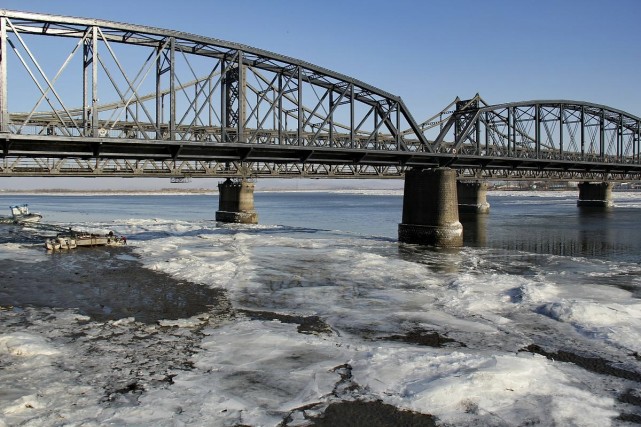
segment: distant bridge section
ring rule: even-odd
[[[0,10],[0,176],[41,176],[262,177],[400,178],[408,168],[452,167],[461,178],[591,180],[625,181],[641,179],[639,117],[602,106],[573,101],[539,101],[488,106],[479,96],[467,101],[457,100],[431,120],[418,124],[400,98],[353,78],[296,59],[239,44],[175,31],[99,20]]]
[[[457,158],[451,164],[466,174],[490,179],[503,178],[545,179],[554,180],[621,180],[638,179],[638,169],[641,162],[641,119],[628,113],[601,105],[584,102],[561,100],[542,100],[489,105],[477,94],[473,99],[463,101],[458,98],[441,112],[419,125],[423,133],[431,133],[432,139],[431,145],[434,152],[449,152]]]

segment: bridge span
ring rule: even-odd
[[[252,47],[193,34],[124,23],[0,9],[0,176],[155,177],[192,178],[201,177],[245,178],[254,177],[406,178],[406,197],[415,200],[414,205],[405,204],[413,229],[428,226],[420,213],[425,204],[442,206],[450,196],[440,197],[445,188],[454,188],[456,200],[456,180],[473,180],[471,186],[482,193],[483,180],[525,179],[600,182],[641,180],[641,118],[606,106],[577,101],[543,100],[489,105],[478,95],[466,100],[458,99],[425,122],[416,121],[400,97],[337,72],[290,57]],[[427,197],[433,187],[443,190]],[[601,191],[588,189],[591,198]],[[436,183],[426,176],[439,175]],[[607,199],[607,184],[602,199]],[[227,182],[230,189],[238,183]]]

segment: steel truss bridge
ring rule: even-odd
[[[489,105],[479,95],[467,100],[457,99],[442,111],[422,123],[413,118],[401,98],[353,78],[293,58],[239,44],[175,31],[98,20],[0,10],[0,176],[141,176],[181,178],[198,177],[277,177],[400,178],[408,167],[455,167],[461,179],[525,179],[618,181],[641,180],[641,119],[622,111],[585,102],[548,100]]]

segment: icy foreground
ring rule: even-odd
[[[455,254],[400,250],[396,242],[334,233],[263,226],[240,228],[164,221],[125,221],[120,225],[132,238],[134,256],[114,252],[112,263],[129,263],[127,268],[169,275],[177,281],[223,291],[227,300],[189,317],[141,321],[134,317],[96,319],[72,308],[2,307],[0,314],[0,425],[138,425],[142,426],[215,425],[289,426],[307,425],[331,403],[346,400],[382,401],[400,408],[434,416],[438,425],[561,425],[600,426],[622,424],[621,414],[636,415],[640,409],[632,404],[640,381],[641,304],[630,288],[638,287],[640,268],[636,265],[552,256],[533,257],[523,254],[469,248]],[[3,244],[0,248],[0,262],[13,262],[12,275],[46,260],[41,249],[27,245]],[[622,277],[629,282],[626,287],[608,285]],[[61,280],[53,270],[48,280]],[[70,254],[67,274],[74,268]],[[560,354],[577,355],[558,361]],[[179,297],[180,285],[170,290]],[[118,311],[107,304],[102,311]]]

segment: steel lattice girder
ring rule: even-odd
[[[448,166],[486,176],[550,175],[620,177],[636,176],[641,171],[640,118],[605,106],[575,101],[532,101],[488,106],[479,96],[465,102],[458,99],[425,123],[417,124],[399,97],[347,76],[296,59],[247,46],[181,32],[97,20],[0,10],[0,138],[4,160],[3,174],[47,174],[113,175],[117,167],[94,167],[90,165],[149,162],[143,176],[166,174],[166,164],[230,163],[271,165],[266,168],[240,167],[235,171],[269,176],[289,174],[329,176],[343,166],[346,176],[400,176],[407,167]],[[19,97],[9,98],[12,76],[23,75]],[[54,169],[38,166],[59,160],[82,166]],[[217,168],[205,168],[194,176],[225,175]],[[126,167],[117,172],[125,177],[140,171]],[[439,132],[432,142],[425,133],[438,128]],[[37,48],[46,41],[52,42],[40,56]],[[60,65],[44,66],[53,57]],[[173,167],[171,174],[187,173]]]
[[[601,105],[584,102],[561,100],[540,100],[496,105],[474,106],[450,112],[437,138],[434,148],[435,152],[450,152],[491,157],[535,159],[547,159],[555,162],[570,161],[600,163],[613,163],[639,165],[641,158],[641,119],[628,113]]]
[[[3,158],[0,164],[0,176],[67,176],[90,177],[104,176],[110,177],[232,177],[253,176],[265,178],[292,178],[299,177],[322,178],[402,178],[407,169],[417,165],[390,165],[386,164],[370,165],[365,164],[323,163],[302,162],[293,160],[285,161],[269,161],[167,160],[142,158],[112,159],[104,159],[69,157],[61,158],[31,157],[7,157]],[[494,164],[480,170],[473,161],[470,166],[460,162],[455,164],[460,179],[517,180],[579,181],[583,180],[598,181],[617,181],[624,182],[641,180],[641,171],[609,165],[587,169],[590,165],[568,163],[562,167],[546,168],[535,163],[524,163],[518,166]],[[434,163],[432,167],[440,166]]]
[[[57,135],[76,139],[103,137],[185,143],[195,141],[253,143],[358,149],[429,152],[430,147],[400,98],[347,76],[298,60],[247,46],[179,32],[113,22],[1,10],[3,51],[14,55],[3,55],[2,67],[15,57],[31,77],[37,101],[30,112],[11,111],[4,96],[2,130],[10,135]],[[43,59],[37,56],[26,40],[27,36],[72,38],[78,41],[69,52],[61,50],[58,55],[67,58],[52,77],[38,65]],[[76,86],[82,94],[73,94],[75,99],[83,99],[83,105],[71,105],[55,84],[60,75],[69,73],[70,64],[81,55],[83,73]],[[135,55],[147,58],[139,68],[125,65],[131,52],[122,55],[117,46],[135,48]],[[411,138],[404,137],[399,130],[402,125],[417,129]],[[5,89],[11,82],[4,73],[1,83]],[[49,111],[35,111],[48,103]],[[103,100],[106,94],[112,97],[109,101]],[[56,54],[47,50],[46,57]]]

